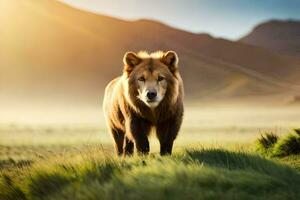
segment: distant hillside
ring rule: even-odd
[[[165,50],[174,50],[178,52],[180,59],[180,65],[185,87],[187,98],[228,97],[276,94],[285,91],[294,91],[300,71],[299,66],[299,59],[287,57],[253,46],[221,39],[216,39],[206,34],[195,34],[173,28],[158,22],[148,20],[126,21],[106,16],[91,13],[73,8],[57,1],[47,0],[4,0],[4,12],[0,12],[0,65],[1,69],[0,78],[0,96],[7,98],[12,97],[19,100],[36,98],[44,100],[57,99],[64,101],[70,97],[73,101],[84,102],[98,101],[106,84],[114,77],[122,73],[122,58],[125,52],[129,50],[133,51],[144,50],[152,51],[160,49]]]
[[[291,20],[285,21],[273,20],[260,24],[254,28],[252,32],[240,39],[240,42],[247,43],[245,44],[250,44],[268,49],[281,53],[283,53],[294,56],[300,56],[300,21],[295,21]]]

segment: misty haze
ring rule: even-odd
[[[272,4],[268,1],[247,1],[232,0],[224,2],[203,0],[199,1],[129,1],[27,0],[1,0],[0,6],[0,199],[63,199],[205,199],[300,199],[300,173],[300,15],[296,10],[300,5],[297,1],[275,0]],[[160,144],[156,137],[155,128],[151,129],[150,140],[150,156],[138,156],[136,150],[133,157],[119,157],[115,155],[113,138],[108,131],[102,107],[105,87],[109,82],[123,73],[123,58],[126,52],[153,51],[175,51],[179,58],[178,69],[184,84],[184,112],[182,125],[173,146],[173,154],[165,157],[160,157]]]

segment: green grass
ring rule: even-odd
[[[268,132],[264,134],[259,137],[256,142],[257,150],[258,151],[265,155],[268,155],[272,151],[274,146],[278,140],[278,136],[273,133],[268,133]]]
[[[4,171],[1,176],[0,193],[0,199],[56,199],[125,199],[242,199],[300,199],[300,175],[299,171],[275,161],[266,159],[258,155],[241,151],[230,151],[222,149],[207,149],[199,148],[178,150],[173,156],[161,157],[155,154],[145,157],[135,157],[123,159],[116,158],[107,153],[103,153],[100,149],[93,148],[88,151],[83,152],[79,155],[71,154],[67,156],[58,156],[48,160],[38,162],[29,167],[17,168],[14,172]]]
[[[0,127],[0,200],[36,200],[40,199],[54,200],[117,199],[234,199],[300,199],[300,154],[276,156],[261,154],[255,151],[257,137],[259,136],[258,129],[254,127],[235,127],[229,126],[201,127],[196,123],[186,123],[176,141],[173,156],[159,157],[158,150],[158,143],[156,139],[151,139],[151,155],[144,157],[132,157],[124,159],[115,157],[112,150],[111,139],[103,127],[66,126],[43,126],[37,127],[10,125]],[[273,149],[283,139],[288,128],[286,127],[281,132],[268,128],[262,130],[268,132],[275,132],[279,136],[278,141],[272,137],[265,137],[263,146]]]
[[[288,135],[277,142],[274,146],[274,148],[273,152],[274,156],[282,156],[295,155],[300,154],[300,135],[290,134]]]
[[[266,133],[262,135],[261,136],[256,142],[256,150],[261,153],[268,156],[275,157],[280,157],[294,155],[299,155],[300,153],[300,134],[299,129],[294,129],[294,133],[290,133],[280,138],[276,135],[272,133]]]

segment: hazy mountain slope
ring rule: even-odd
[[[287,21],[273,20],[260,24],[254,28],[252,32],[239,40],[244,43],[266,48],[280,53],[283,53],[294,56],[300,56],[300,21],[295,21],[289,20]]]
[[[167,50],[171,49],[177,51],[180,57],[180,65],[186,89],[187,97],[232,97],[242,95],[259,95],[280,92],[290,90],[293,86],[284,82],[296,82],[297,78],[295,74],[299,73],[299,59],[283,56],[252,46],[220,39],[216,39],[204,34],[195,34],[169,27],[158,22],[146,20],[132,21],[125,21],[76,9],[56,1],[44,0],[37,1],[31,0],[6,0],[4,11],[0,13],[0,36],[0,65],[1,69],[0,78],[0,85],[1,95],[7,98],[11,96],[31,99],[33,98],[46,100],[55,98],[64,100],[69,97],[83,103],[88,98],[89,100],[98,101],[104,87],[109,80],[122,73],[122,57],[127,50],[147,50],[151,51],[159,49]]]

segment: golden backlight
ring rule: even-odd
[[[300,44],[299,35],[300,25],[299,17],[300,0],[275,0],[271,1],[253,0],[97,0],[0,0],[0,199],[70,199],[74,200],[97,199],[251,199],[300,199],[300,78]],[[181,90],[178,72],[182,78],[184,87],[184,110],[182,126],[178,129],[182,117]],[[108,114],[105,120],[102,105],[105,86],[113,80],[117,80],[109,86],[104,107]],[[151,58],[145,58],[146,52],[155,52],[159,50],[169,53]],[[123,154],[122,158],[114,154],[114,145],[118,147],[116,153]],[[121,79],[115,79],[124,72]],[[172,151],[172,155],[163,156]],[[107,128],[106,119],[111,129]]]

